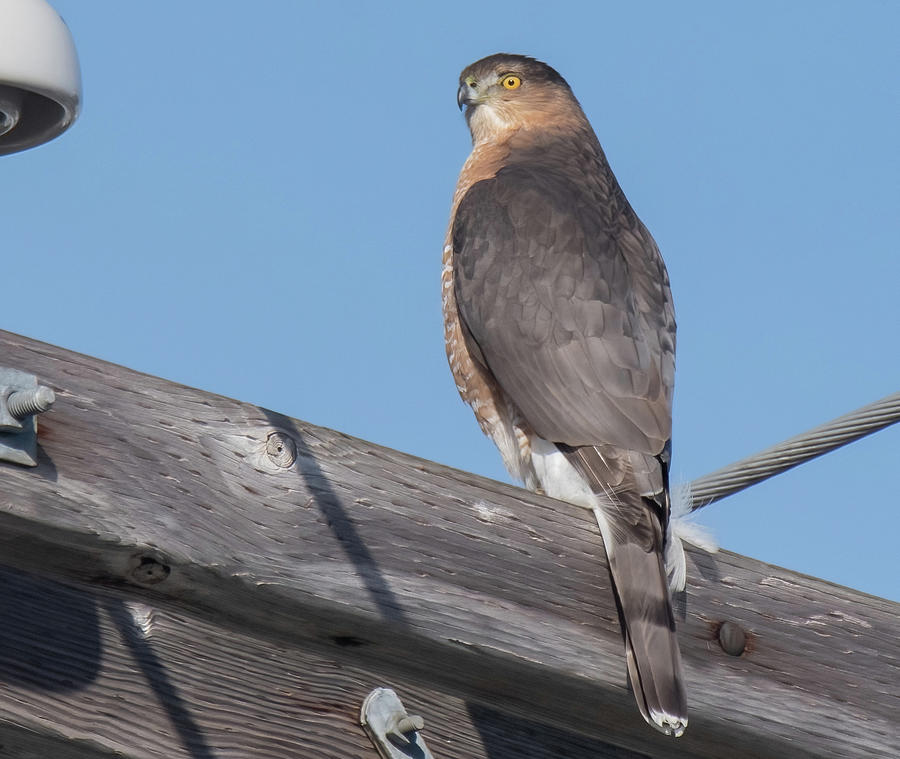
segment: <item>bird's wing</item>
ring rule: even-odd
[[[665,271],[655,244],[633,212],[614,219],[604,218],[589,188],[576,186],[564,172],[513,165],[472,186],[459,204],[452,228],[455,292],[461,319],[474,345],[474,349],[538,435],[547,440],[578,446],[604,443],[652,455],[659,454],[671,436],[671,401],[674,378],[674,320]]]

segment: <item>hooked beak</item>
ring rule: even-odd
[[[476,100],[476,94],[473,87],[467,82],[462,82],[459,87],[457,94],[457,101],[459,109],[462,110],[464,106],[470,106],[474,104]]]

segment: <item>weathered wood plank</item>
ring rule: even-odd
[[[274,643],[133,599],[125,592],[75,586],[0,567],[0,606],[5,624],[0,629],[0,680],[3,684],[0,718],[0,756],[78,759],[108,757],[186,759],[277,759],[312,756],[376,758],[375,751],[358,723],[358,712],[367,693],[382,683],[380,676],[347,662],[340,647],[326,651]],[[574,734],[530,723],[397,678],[391,685],[400,691],[407,707],[425,716],[427,741],[439,750],[438,759],[492,759],[503,756],[548,759],[562,755],[639,759],[639,755]],[[6,741],[4,727],[17,726],[19,742]]]
[[[40,421],[40,465],[36,470],[0,465],[0,554],[8,565],[98,585],[115,585],[158,606],[201,615],[211,625],[289,649],[330,648],[343,662],[502,712],[654,756],[896,756],[900,750],[894,719],[900,711],[900,605],[724,552],[714,558],[693,552],[687,612],[680,634],[687,672],[692,724],[677,742],[653,733],[638,717],[626,687],[619,630],[596,530],[583,510],[258,409],[0,331],[0,363],[36,373],[57,391],[57,406]],[[750,649],[740,658],[727,657],[715,641],[716,629],[728,619],[750,631]],[[136,555],[157,555],[172,571],[157,585],[138,587],[131,574]],[[285,454],[267,442],[276,430],[296,446],[297,460],[286,469],[276,462]]]

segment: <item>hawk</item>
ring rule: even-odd
[[[550,66],[529,57],[497,53],[471,64],[461,73],[458,95],[474,143],[455,190],[443,258],[442,291],[447,355],[460,395],[471,406],[482,429],[495,442],[510,473],[532,490],[593,509],[603,537],[626,650],[629,679],[640,711],[647,722],[666,734],[681,735],[687,724],[686,696],[664,561],[670,510],[669,479],[676,323],[667,272],[654,239],[629,205],[582,110],[565,79]]]

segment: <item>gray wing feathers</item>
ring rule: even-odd
[[[674,320],[667,287],[652,283],[665,271],[653,244],[650,266],[628,254],[627,245],[645,245],[646,231],[633,215],[627,235],[614,234],[589,191],[544,167],[540,173],[513,166],[473,186],[459,204],[453,230],[456,294],[460,314],[489,369],[537,433],[545,439],[575,445],[606,443],[656,455],[671,436],[671,397],[674,368]],[[649,280],[634,288],[634,280]]]

